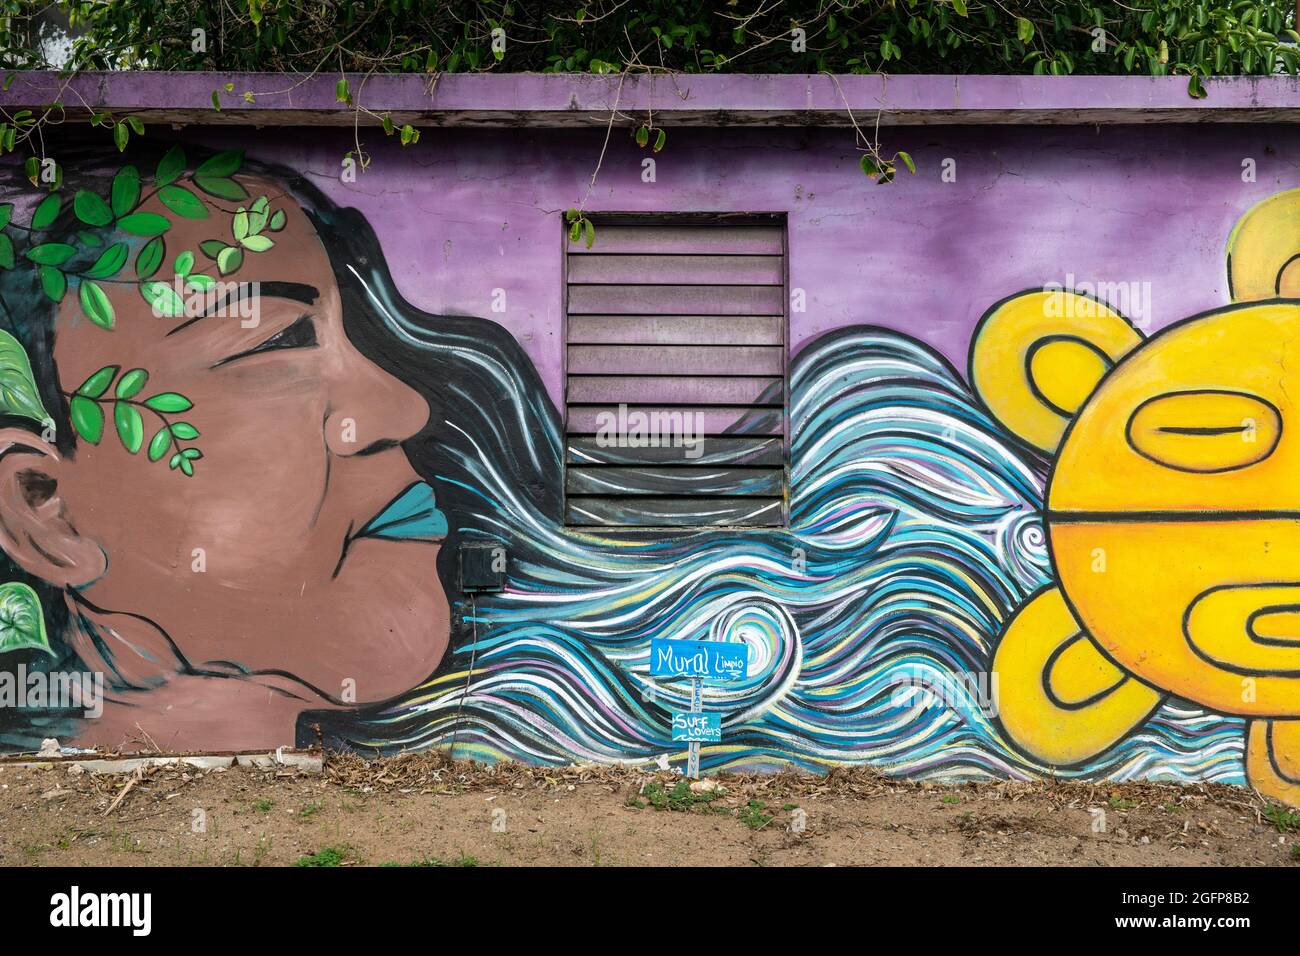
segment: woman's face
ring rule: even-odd
[[[361,355],[344,333],[339,292],[325,251],[304,211],[274,182],[239,177],[251,197],[239,204],[204,197],[208,218],[182,219],[152,197],[140,208],[169,218],[164,266],[154,278],[170,282],[178,254],[193,251],[198,271],[228,283],[245,283],[250,300],[203,317],[159,318],[132,283],[103,283],[117,317],[112,330],[87,322],[73,295],[66,298],[58,318],[54,356],[65,395],[104,365],[146,369],[150,379],[138,398],[169,390],[187,396],[194,408],[168,418],[190,422],[201,434],[187,443],[203,450],[190,478],[145,451],[161,421],[144,409],[144,448],[131,455],[114,434],[112,405],[98,446],[79,439],[75,457],[61,466],[58,492],[79,534],[101,546],[108,569],[81,592],[99,608],[145,616],[164,630],[195,667],[212,660],[285,671],[337,698],[378,701],[409,689],[436,668],[449,641],[449,607],[435,568],[440,544],[429,520],[417,539],[364,533],[395,498],[430,512],[431,500],[409,462],[400,444],[424,427],[429,407],[417,393]],[[223,278],[199,246],[214,237],[231,244],[234,209],[264,195],[287,217],[267,251],[245,253],[239,270]]]

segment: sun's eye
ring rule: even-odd
[[[1282,425],[1280,413],[1272,404],[1249,394],[1224,390],[1201,390],[1166,394],[1154,397],[1140,405],[1129,420],[1127,432],[1130,444],[1137,452],[1153,462],[1176,470],[1200,473],[1216,473],[1237,470],[1259,462],[1271,455],[1281,436]]]
[[[224,359],[216,363],[215,367],[257,354],[273,350],[315,347],[317,343],[315,324],[311,316],[303,315],[290,325],[265,340],[257,346]]]

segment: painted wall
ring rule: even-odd
[[[790,287],[806,291],[806,311],[792,313],[790,529],[616,536],[565,529],[559,521],[563,210],[581,201],[605,137],[586,131],[429,131],[416,150],[374,144],[369,171],[341,182],[347,133],[226,129],[187,136],[182,184],[207,213],[187,218],[150,187],[166,144],[124,157],[69,153],[59,234],[84,260],[42,332],[53,295],[30,252],[34,192],[10,176],[16,268],[4,271],[8,329],[33,362],[33,386],[56,434],[11,419],[0,467],[0,542],[13,565],[8,628],[11,666],[105,674],[103,715],[29,706],[3,708],[10,749],[52,733],[77,746],[130,747],[143,731],[167,750],[317,742],[368,748],[453,747],[458,755],[551,762],[682,759],[668,723],[689,692],[646,675],[651,636],[744,641],[751,653],[747,681],[706,692],[705,707],[723,716],[723,743],[705,748],[705,768],[862,763],[913,776],[1247,780],[1274,796],[1300,804],[1300,669],[1294,661],[1295,506],[1288,502],[1289,348],[1300,320],[1296,303],[1249,304],[1300,291],[1290,257],[1300,250],[1296,200],[1259,204],[1300,185],[1294,127],[1210,126],[907,128],[886,141],[915,155],[919,173],[882,188],[862,177],[848,134],[829,130],[672,130],[652,183],[641,180],[645,152],[616,130],[586,208],[595,211],[771,211],[788,213]],[[185,352],[165,333],[136,268],[149,236],[120,237],[125,207],[86,231],[70,198],[80,176],[110,204],[121,164],[134,163],[144,183],[139,209],[169,219],[162,273],[170,281],[182,249],[216,280],[263,282],[269,325],[236,331],[229,320]],[[117,390],[134,367],[150,372],[127,406],[159,391],[181,394],[203,458],[147,461],[156,428],[118,425]],[[467,542],[502,544],[509,555],[506,591],[469,600],[459,592],[458,551]],[[88,268],[117,240],[130,244],[122,288],[102,283],[115,323],[79,292]],[[247,151],[229,196],[203,189],[203,148]],[[264,198],[266,248],[247,246],[235,209]],[[1241,233],[1231,289],[1225,260],[1229,233],[1254,208]],[[1190,315],[1231,306],[1230,312],[1145,340]],[[1169,392],[1200,394],[1192,403],[1159,404]],[[91,373],[117,364],[97,397]],[[108,417],[101,442],[88,442],[98,413]],[[75,233],[102,230],[94,251]]]

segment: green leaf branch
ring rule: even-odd
[[[106,421],[105,407],[111,406],[114,429],[123,448],[130,454],[137,454],[144,446],[145,426],[144,413],[149,413],[161,423],[149,441],[146,451],[147,459],[153,463],[169,455],[169,467],[189,477],[194,475],[194,462],[204,457],[199,448],[181,444],[199,437],[200,433],[190,422],[173,420],[171,416],[193,409],[193,401],[179,392],[160,392],[143,399],[138,397],[149,380],[148,372],[140,367],[122,373],[120,365],[108,365],[89,376],[74,392],[64,394],[69,400],[69,413],[74,429],[81,438],[95,446],[102,440]]]

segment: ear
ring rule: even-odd
[[[1022,292],[994,305],[981,319],[971,340],[970,381],[982,403],[1001,424],[1022,441],[1048,452],[1054,451],[1071,419],[1091,394],[1100,380],[1122,357],[1142,342],[1142,336],[1123,316],[1097,300],[1071,292],[1047,289]]]
[[[1233,301],[1253,301],[1278,297],[1300,299],[1300,189],[1292,189],[1272,196],[1253,206],[1237,223],[1228,239],[1227,256],[1229,291]]]
[[[11,560],[29,573],[57,587],[81,587],[101,577],[107,569],[107,558],[100,546],[79,533],[69,516],[66,504],[59,492],[59,474],[67,466],[54,446],[37,435],[19,428],[0,428],[0,547]]]

